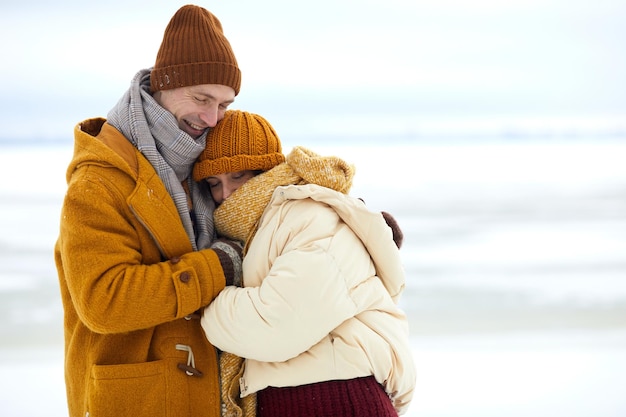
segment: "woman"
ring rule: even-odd
[[[218,234],[244,242],[243,287],[226,287],[204,311],[201,324],[209,341],[223,351],[245,358],[239,385],[244,399],[256,393],[257,416],[394,416],[405,413],[411,400],[415,384],[415,369],[409,344],[407,319],[396,304],[404,287],[404,274],[392,231],[381,214],[367,210],[363,202],[348,195],[354,173],[353,167],[336,157],[323,157],[298,146],[285,158],[281,151],[280,141],[271,125],[260,116],[240,111],[229,111],[207,138],[207,145],[194,168],[194,180],[206,181],[218,206],[214,214]]]

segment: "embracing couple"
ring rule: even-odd
[[[355,168],[336,156],[322,156],[298,145],[285,155],[279,138],[269,122],[255,113],[227,109],[239,93],[242,77],[234,54],[218,19],[204,8],[188,5],[178,9],[168,24],[153,68],[138,71],[129,88],[105,118],[88,119],[76,125],[74,154],[67,171],[68,188],[63,204],[55,256],[64,308],[65,376],[70,417],[171,416],[181,417],[260,416],[396,416],[407,412],[415,386],[415,368],[409,343],[407,318],[397,304],[405,285],[399,250],[403,234],[390,214],[370,211],[362,201],[349,195]]]

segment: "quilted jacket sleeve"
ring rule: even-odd
[[[226,287],[204,312],[202,325],[211,343],[223,350],[231,352],[240,356],[261,361],[284,361],[306,351],[343,322],[358,313],[358,306],[352,298],[351,289],[353,272],[346,271],[345,265],[351,263],[349,257],[355,253],[347,242],[353,235],[332,209],[310,201],[287,204],[288,208],[282,210],[280,216],[258,231],[244,263],[244,275],[264,262],[262,254],[266,254],[271,260],[271,264],[260,279],[260,286],[242,288]],[[270,247],[255,253],[255,249],[263,246]]]

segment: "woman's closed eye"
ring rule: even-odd
[[[207,182],[210,188],[214,188],[220,185],[221,185],[221,181],[212,179],[209,179],[205,182]]]

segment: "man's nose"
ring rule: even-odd
[[[207,126],[212,128],[216,126],[216,125],[219,120],[219,111],[217,106],[211,106],[200,113],[200,118]]]

